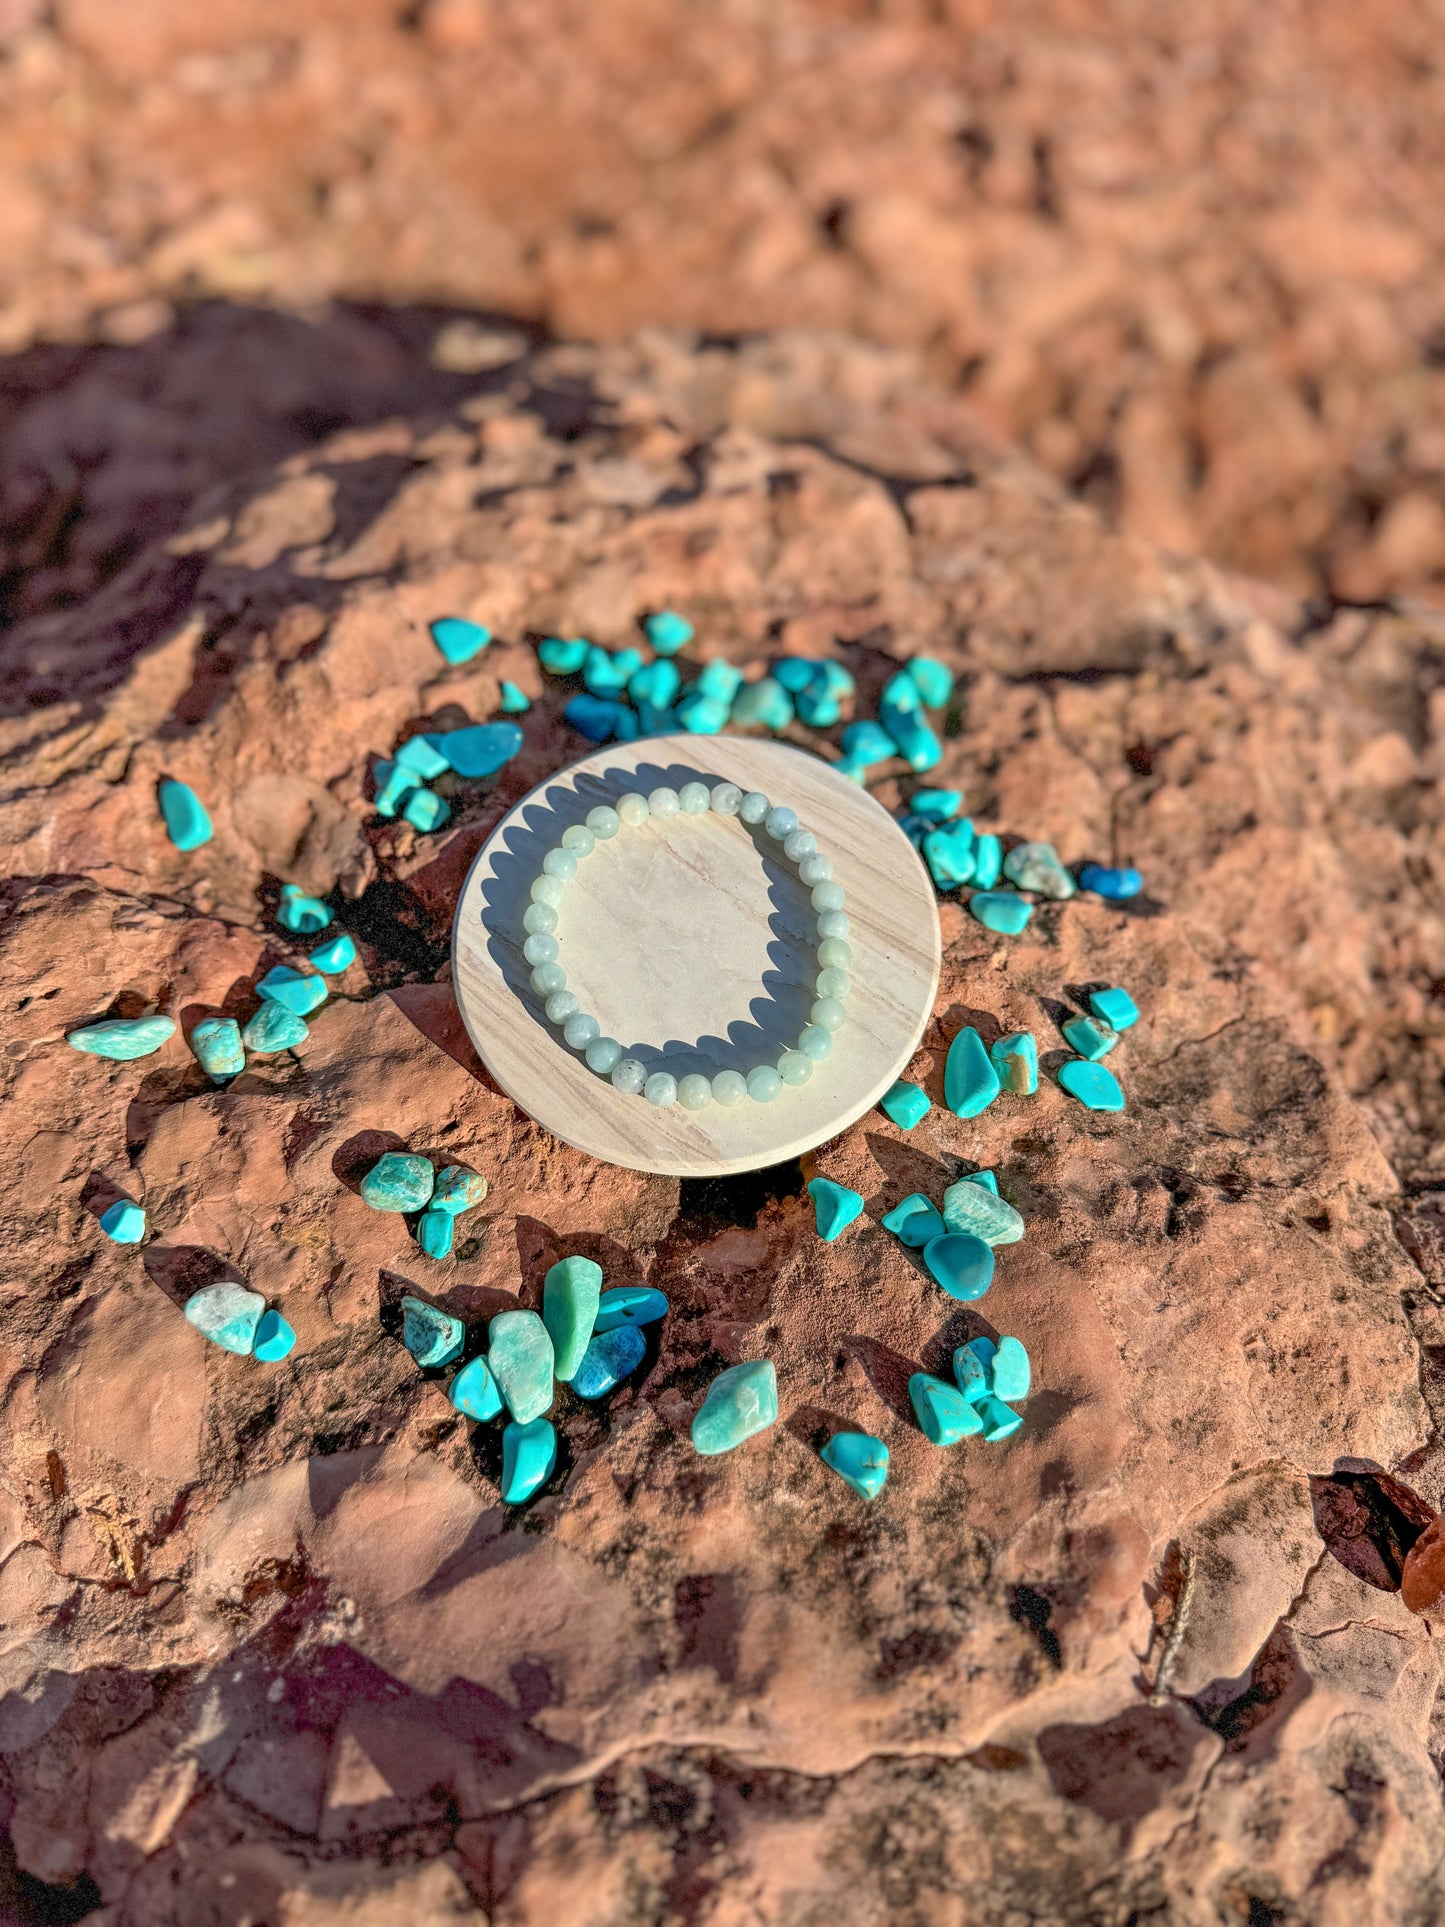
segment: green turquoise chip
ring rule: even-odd
[[[898,1080],[880,1100],[880,1108],[889,1119],[903,1129],[911,1131],[931,1109],[931,1101],[921,1087],[907,1080]]]

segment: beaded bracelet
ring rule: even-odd
[[[833,1047],[833,1033],[843,1025],[851,982],[846,969],[852,958],[844,890],[833,878],[833,866],[791,809],[774,805],[762,792],[745,793],[734,783],[692,781],[678,790],[663,786],[646,795],[634,791],[589,811],[584,825],[571,825],[544,859],[523,922],[527,934],[522,953],[531,967],[531,988],[545,999],[545,1013],[571,1048],[584,1052],[587,1065],[625,1094],[641,1094],[658,1108],[679,1102],[688,1110],[700,1110],[711,1102],[730,1108],[747,1096],[764,1103],[778,1097],[785,1085],[801,1085]],[[648,1074],[642,1062],[625,1055],[619,1041],[601,1035],[598,1019],[581,1011],[578,997],[568,989],[555,932],[566,883],[575,876],[579,862],[624,825],[636,827],[653,818],[702,814],[708,811],[762,828],[797,866],[800,880],[810,890],[818,931],[816,998],[796,1048],[785,1050],[775,1064],[758,1065],[747,1075],[728,1069],[710,1078],[698,1072],[676,1079],[665,1071]]]

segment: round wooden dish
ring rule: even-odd
[[[704,1178],[760,1168],[799,1155],[840,1132],[873,1105],[905,1068],[931,1012],[939,975],[940,939],[934,888],[920,860],[889,814],[862,790],[807,752],[763,739],[678,735],[607,746],[550,777],[503,818],[479,853],[460,894],[453,935],[454,986],[464,1022],[481,1059],[508,1096],[556,1136],[604,1161],[650,1172]],[[522,955],[523,917],[543,856],[597,803],[698,779],[763,790],[815,832],[846,891],[853,959],[848,1021],[810,1080],[767,1103],[657,1108],[593,1073],[546,1020]],[[816,917],[794,867],[761,831],[708,813],[625,827],[586,858],[567,890],[557,930],[569,986],[626,1053],[676,1076],[773,1064],[804,1028],[814,994]]]

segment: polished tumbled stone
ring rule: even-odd
[[[449,804],[433,790],[426,788],[417,788],[408,797],[402,811],[403,819],[422,834],[426,834],[440,827],[449,819],[451,812]]]
[[[943,1236],[947,1227],[937,1207],[924,1194],[914,1193],[906,1197],[880,1220],[883,1227],[894,1233],[907,1246],[914,1248],[924,1247],[935,1238]]]
[[[995,1262],[992,1248],[983,1239],[972,1233],[949,1232],[930,1241],[923,1249],[924,1263],[935,1280],[950,1297],[968,1303],[984,1295],[992,1281]]]
[[[635,1286],[614,1288],[602,1293],[593,1336],[605,1333],[624,1323],[640,1326],[659,1321],[668,1313],[669,1305],[666,1296],[660,1291],[648,1287]]]
[[[327,975],[340,975],[355,961],[357,953],[354,940],[349,934],[341,933],[319,946],[311,952],[308,959],[314,969]]]
[[[176,1020],[162,1014],[132,1019],[113,1019],[80,1028],[67,1034],[66,1043],[80,1052],[119,1061],[132,1061],[156,1052],[176,1033]]]
[[[476,1421],[485,1422],[499,1415],[503,1408],[503,1399],[485,1357],[478,1357],[471,1360],[458,1371],[449,1388],[448,1396],[454,1408]]]
[[[891,700],[885,699],[880,706],[880,721],[911,769],[920,774],[936,766],[942,759],[942,744],[919,710],[906,707],[895,697]]]
[[[434,1173],[430,1161],[423,1156],[401,1152],[388,1152],[382,1156],[361,1181],[359,1189],[362,1199],[372,1208],[383,1212],[406,1213],[423,1211],[430,1201],[434,1187]]]
[[[430,1209],[457,1216],[483,1201],[488,1193],[488,1180],[481,1174],[460,1165],[448,1165],[437,1173],[429,1205]]]
[[[1031,1364],[1026,1348],[1016,1336],[1001,1336],[992,1361],[989,1389],[1000,1399],[1006,1402],[1021,1401],[1029,1396],[1031,1388]]]
[[[637,1325],[622,1323],[602,1333],[594,1333],[571,1380],[575,1395],[589,1400],[604,1396],[641,1363],[646,1351],[646,1338]]]
[[[786,690],[795,695],[800,693],[810,685],[820,666],[815,659],[793,656],[777,659],[772,668],[772,675]]]
[[[214,1017],[201,1020],[191,1031],[189,1041],[196,1059],[214,1082],[223,1084],[245,1068],[246,1059],[239,1026],[233,1018]]]
[[[1103,1112],[1122,1112],[1125,1107],[1124,1095],[1116,1079],[1106,1066],[1081,1059],[1070,1059],[1059,1067],[1056,1074],[1059,1085],[1088,1109]]]
[[[700,1455],[716,1455],[730,1450],[774,1424],[778,1415],[776,1372],[771,1360],[745,1362],[726,1369],[713,1380],[691,1426],[691,1441]]]
[[[1119,1035],[1100,1020],[1090,1016],[1078,1015],[1062,1025],[1062,1034],[1072,1049],[1080,1056],[1091,1061],[1098,1061],[1112,1051],[1119,1042]]]
[[[522,727],[512,722],[494,721],[445,732],[429,734],[425,740],[444,760],[445,766],[464,778],[472,780],[488,777],[504,766],[521,749],[524,739]]]
[[[566,721],[589,741],[603,743],[614,739],[635,740],[639,726],[637,715],[624,703],[595,697],[588,694],[579,694],[570,699],[563,711]]]
[[[557,1440],[554,1427],[547,1419],[539,1417],[527,1422],[513,1421],[504,1428],[501,1497],[506,1504],[522,1504],[545,1484],[555,1468],[557,1455]]]
[[[187,1300],[183,1311],[187,1321],[207,1338],[226,1351],[239,1355],[249,1355],[253,1348],[258,1326],[266,1307],[262,1296],[237,1283],[223,1282],[202,1287]]]
[[[295,1048],[309,1038],[309,1027],[301,1016],[277,1003],[263,1002],[241,1031],[241,1039],[247,1050],[265,1055]]]
[[[963,794],[960,790],[925,788],[915,791],[909,799],[909,812],[940,822],[947,822],[957,817],[962,810]]]
[[[425,783],[446,773],[450,766],[446,757],[427,735],[421,734],[408,739],[395,751],[395,764],[411,773],[416,781]]]
[[[299,1015],[306,1016],[326,1001],[328,989],[322,976],[303,973],[287,965],[276,965],[256,985],[257,994],[264,1001],[277,1003]]]
[[[999,1196],[999,1188],[995,1174],[992,1170],[982,1169],[971,1173],[961,1174],[967,1181],[985,1186],[995,1196]]]
[[[99,1227],[107,1237],[118,1244],[133,1245],[143,1241],[146,1228],[146,1217],[142,1207],[130,1200],[122,1199],[111,1204],[99,1217]]]
[[[621,697],[627,690],[630,679],[643,667],[641,652],[633,647],[614,652],[594,644],[589,649],[582,670],[584,686],[596,696]]]
[[[1012,1410],[998,1398],[990,1394],[981,1399],[975,1408],[981,1422],[983,1437],[990,1442],[998,1442],[1018,1431],[1023,1423],[1022,1416]]]
[[[167,833],[174,846],[183,851],[191,851],[210,841],[213,833],[210,817],[200,800],[189,786],[174,779],[166,778],[158,786],[158,801]]]
[[[627,693],[636,704],[648,703],[661,710],[670,706],[676,697],[681,684],[680,671],[675,663],[665,658],[660,658],[635,670],[628,681]]]
[[[288,1356],[297,1343],[294,1329],[281,1313],[273,1309],[267,1309],[257,1324],[252,1355],[263,1362],[278,1362]]]
[[[530,698],[511,680],[503,680],[500,686],[500,707],[504,714],[518,714],[528,712],[531,707]]]
[[[975,1234],[993,1247],[1022,1240],[1025,1232],[1024,1220],[1013,1206],[973,1178],[963,1178],[944,1191],[943,1216],[950,1230]]]
[[[785,688],[771,676],[764,676],[744,685],[732,701],[731,718],[734,724],[744,727],[764,727],[774,732],[781,732],[794,720],[795,706],[793,698]]]
[[[524,1424],[548,1411],[554,1399],[553,1343],[541,1316],[527,1309],[498,1313],[490,1322],[488,1359],[491,1371],[514,1418]]]
[[[432,638],[448,663],[458,667],[473,659],[488,646],[492,638],[489,628],[468,619],[459,617],[443,617],[429,624]]]
[[[944,890],[971,881],[974,869],[973,844],[974,840],[971,820],[960,817],[954,822],[931,829],[923,838],[922,853],[936,887]]]
[[[906,664],[906,673],[915,685],[924,706],[931,709],[938,709],[946,706],[953,691],[955,679],[952,670],[940,660],[925,656],[916,656]]]
[[[875,1436],[857,1432],[838,1432],[821,1449],[820,1458],[863,1499],[874,1500],[882,1490],[887,1478],[889,1455],[887,1444]]]
[[[453,1214],[428,1207],[421,1215],[416,1228],[417,1244],[429,1258],[440,1261],[450,1256],[454,1237],[456,1220]]]
[[[859,1217],[864,1207],[864,1200],[860,1194],[827,1178],[819,1177],[809,1181],[807,1188],[815,1206],[816,1226],[819,1237],[830,1242],[836,1240],[847,1227]]]
[[[573,674],[581,670],[586,660],[590,645],[586,638],[561,638],[551,637],[543,640],[538,647],[538,654],[542,667],[553,675],[562,676]]]
[[[436,1368],[446,1365],[459,1356],[465,1344],[466,1332],[462,1320],[414,1296],[405,1296],[401,1302],[403,1318],[402,1339],[404,1345],[420,1367]]]
[[[841,742],[846,761],[860,769],[868,767],[889,759],[896,753],[893,741],[881,724],[871,719],[857,719],[842,731]]]
[[[901,1128],[907,1130],[914,1128],[931,1108],[931,1101],[921,1087],[907,1080],[897,1080],[879,1101],[879,1107],[887,1117]]]
[[[1129,900],[1139,895],[1143,887],[1143,878],[1138,870],[1125,867],[1108,867],[1088,862],[1081,868],[1078,881],[1081,889],[1111,900]]]
[[[1051,845],[1039,842],[1026,842],[1016,846],[1005,855],[1003,862],[1003,874],[1021,888],[1052,899],[1066,899],[1075,895],[1076,883],[1065,868]]]
[[[1001,1088],[999,1076],[977,1031],[971,1027],[964,1027],[954,1037],[947,1054],[944,1073],[944,1096],[946,1105],[955,1115],[966,1118],[976,1117],[998,1097]]]
[[[1033,914],[1033,906],[1022,897],[1011,891],[975,890],[968,903],[970,914],[986,928],[997,934],[1017,935],[1026,927]]]
[[[1030,1032],[1003,1035],[990,1047],[989,1054],[999,1076],[1003,1090],[1011,1094],[1034,1095],[1038,1086],[1038,1065],[1036,1041]]]
[[[1138,1021],[1139,1011],[1128,991],[1116,986],[1091,993],[1088,1001],[1091,1011],[1118,1034],[1127,1030]]]
[[[960,1390],[969,1401],[976,1404],[992,1390],[992,1367],[996,1349],[994,1341],[984,1336],[980,1336],[956,1348],[953,1355],[954,1376]]]
[[[695,632],[692,624],[677,612],[672,610],[663,610],[648,616],[643,623],[644,631],[650,644],[659,655],[673,656],[693,639]]]
[[[542,1317],[554,1349],[554,1375],[561,1382],[570,1383],[593,1335],[603,1279],[602,1268],[591,1259],[574,1255],[559,1260],[550,1267],[544,1281]]]
[[[298,886],[287,884],[282,886],[277,920],[288,931],[305,935],[317,934],[329,926],[333,919],[333,914],[329,906],[319,898],[305,894]]]
[[[940,1447],[953,1445],[964,1437],[981,1433],[983,1426],[976,1409],[957,1388],[929,1374],[920,1372],[911,1375],[908,1385],[910,1399],[921,1429],[932,1444]]]
[[[991,833],[983,833],[976,836],[974,847],[974,866],[972,882],[976,891],[991,891],[998,881],[1002,870],[1002,845],[999,837]]]

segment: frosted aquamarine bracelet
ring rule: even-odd
[[[735,783],[692,781],[678,790],[668,787],[622,795],[615,806],[594,806],[583,823],[569,827],[543,860],[523,922],[527,934],[522,953],[531,967],[531,987],[543,999],[547,1019],[559,1028],[568,1046],[583,1053],[589,1067],[623,1094],[642,1094],[653,1105],[700,1110],[712,1102],[729,1108],[748,1096],[763,1103],[777,1098],[785,1086],[802,1085],[833,1048],[834,1034],[844,1023],[851,984],[847,969],[852,959],[844,892],[812,832],[800,826],[794,810],[775,805],[761,792],[744,793]],[[621,829],[680,814],[699,815],[708,811],[761,828],[796,866],[817,914],[817,972],[810,1020],[794,1047],[746,1074],[729,1069],[710,1077],[696,1072],[677,1079],[663,1070],[651,1073],[614,1038],[602,1036],[597,1018],[583,1012],[561,966],[556,931],[567,884],[599,841],[611,840]]]

